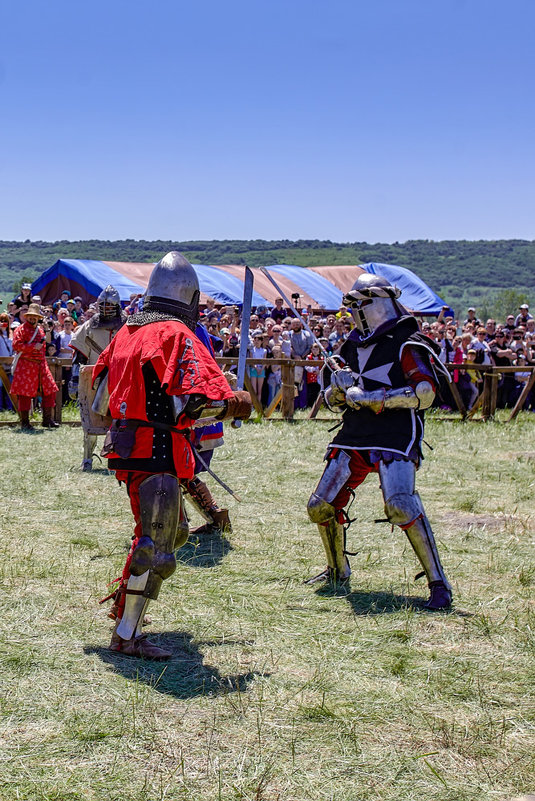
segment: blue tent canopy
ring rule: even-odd
[[[322,276],[305,268],[294,265],[274,265],[267,268],[270,272],[278,273],[289,279],[302,289],[309,295],[315,299],[319,307],[332,310],[340,308],[342,300],[343,292]]]
[[[129,302],[130,294],[143,292],[144,288],[121,274],[104,262],[92,260],[66,260],[60,259],[32,283],[32,293],[41,295],[43,302],[50,302],[58,297],[64,288],[69,290],[72,295],[79,294],[84,299],[97,297],[105,286],[111,284],[118,290],[122,302]]]
[[[216,266],[193,264],[196,273],[198,278],[201,291],[207,295],[214,298],[218,303],[225,304],[240,304],[243,302],[244,284],[243,280],[220,269]],[[257,292],[253,290],[252,301],[252,306],[267,305],[272,305],[263,297]]]
[[[50,303],[57,299],[63,289],[67,289],[72,296],[80,295],[84,302],[89,302],[100,294],[103,288],[110,284],[118,290],[122,302],[128,304],[131,294],[144,293],[151,272],[154,265],[149,263],[141,265],[133,263],[131,267],[131,277],[128,277],[128,263],[110,263],[92,260],[74,260],[60,259],[32,283],[32,293],[41,295],[43,303]],[[213,297],[220,304],[241,304],[243,299],[243,280],[214,266],[193,264],[202,294]],[[253,292],[253,305],[273,305],[257,292]]]
[[[379,263],[367,263],[360,266],[369,273],[382,276],[402,290],[401,303],[408,308],[415,310],[418,314],[427,315],[438,315],[445,304],[443,300],[429,288],[427,284],[409,269],[398,266]],[[449,313],[453,316],[453,310],[449,309]]]
[[[344,292],[348,291],[360,270],[382,275],[403,290],[402,303],[419,314],[438,315],[444,302],[417,276],[408,269],[391,265],[370,263],[356,267],[305,268],[294,265],[273,265],[268,268],[271,273],[279,276],[279,282],[285,286],[287,294],[300,290],[301,296],[300,304],[312,303],[316,309],[337,310],[340,306]],[[80,295],[84,303],[92,302],[107,285],[111,284],[118,290],[122,303],[128,303],[131,295],[144,292],[154,265],[149,263],[106,262],[93,260],[80,260],[60,259],[32,283],[32,293],[40,295],[44,304],[49,304],[56,300],[64,289],[68,289],[72,296]],[[220,304],[242,304],[244,268],[236,265],[217,266],[200,264],[193,264],[199,280],[202,302],[210,295]],[[256,289],[253,293],[252,306],[273,306],[277,293],[257,268],[253,268]],[[320,274],[319,270],[329,272]]]

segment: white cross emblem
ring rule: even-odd
[[[363,378],[372,380],[384,386],[393,386],[388,376],[389,372],[394,362],[385,363],[373,368],[366,370],[366,366],[377,344],[373,344],[367,348],[358,348],[359,372],[352,371],[352,374],[360,388],[364,388]]]

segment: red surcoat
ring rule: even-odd
[[[44,331],[39,325],[37,333],[31,344],[28,344],[37,330],[26,321],[15,329],[13,337],[13,351],[20,354],[13,377],[11,388],[12,394],[30,397],[35,397],[40,391],[45,396],[55,395],[58,389],[46,361],[46,344]],[[39,350],[33,346],[42,342],[42,346]]]
[[[147,362],[151,363],[164,390],[170,396],[200,394],[213,401],[230,399],[233,394],[218,365],[206,348],[187,326],[178,320],[168,320],[140,326],[125,325],[119,331],[108,347],[101,353],[93,371],[93,381],[107,367],[110,398],[109,406],[111,415],[114,419],[147,420],[146,407],[146,391],[142,369]],[[173,456],[177,475],[182,478],[192,478],[194,469],[194,459],[187,437],[173,433]],[[153,441],[153,429],[141,427],[135,433],[135,443],[129,458],[136,459],[151,458]],[[182,414],[175,426],[187,432],[194,421]],[[107,458],[114,459],[114,453]]]

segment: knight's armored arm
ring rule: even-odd
[[[173,398],[175,409],[177,416],[182,413],[195,420],[205,417],[213,417],[218,414],[224,409],[225,401],[212,401],[202,394],[196,393]]]
[[[249,392],[242,390],[233,391],[233,397],[225,401],[224,402],[226,406],[223,412],[219,413],[216,417],[220,420],[232,419],[235,420],[247,420],[251,414],[252,408],[251,398]]]
[[[347,368],[334,372],[331,378],[330,394],[327,399],[330,405],[339,406],[346,405],[354,409],[369,408],[377,414],[387,409],[404,409],[411,408],[423,410],[431,406],[435,396],[435,381],[432,369],[417,347],[408,346],[402,350],[401,364],[407,380],[407,385],[399,388],[384,388],[377,390],[367,391],[355,385],[352,372]]]
[[[72,364],[74,365],[78,364],[79,365],[84,365],[88,363],[88,358],[86,355],[76,348],[73,348],[74,352]]]
[[[219,420],[231,419],[247,419],[250,415],[252,406],[249,393],[244,391],[238,391],[233,393],[233,397],[225,400],[211,400],[201,394],[195,394],[175,398],[175,412],[178,414],[183,413],[193,419],[201,419],[207,417],[215,417]]]
[[[431,405],[435,396],[432,384],[428,381],[419,381],[414,388],[409,386],[393,389],[386,389],[371,391],[366,391],[354,386],[347,391],[345,399],[346,405],[353,409],[368,408],[378,414],[386,409],[405,409],[409,408],[420,409],[426,409]]]

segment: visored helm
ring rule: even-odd
[[[120,316],[121,308],[120,298],[118,290],[111,285],[107,285],[98,296],[98,309],[101,320],[110,320],[116,317]]]
[[[187,259],[180,252],[172,251],[164,256],[156,265],[150,277],[146,292],[143,308],[143,312],[158,311],[178,317],[194,325],[198,318],[198,310],[200,294],[198,279],[194,269]]]
[[[382,276],[367,273],[360,275],[352,288],[343,298],[343,305],[350,309],[359,333],[359,339],[363,341],[370,339],[381,326],[400,317],[404,313],[401,307],[395,302],[402,292],[398,287],[392,285]]]

